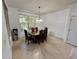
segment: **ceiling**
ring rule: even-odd
[[[39,9],[38,8],[39,4],[41,8],[40,9],[41,14],[45,14],[50,12],[54,12],[58,10],[60,10],[66,8],[71,5],[77,2],[75,1],[77,0],[6,0],[7,3],[9,7],[12,7],[21,9],[29,11],[33,13],[38,14]]]

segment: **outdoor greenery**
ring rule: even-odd
[[[27,29],[27,30],[36,25],[36,19],[38,18],[31,16],[24,16],[20,17],[20,19],[21,29]]]

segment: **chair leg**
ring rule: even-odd
[[[47,42],[47,38],[46,36],[46,40]]]
[[[25,38],[25,42],[26,44],[26,40]]]
[[[40,42],[37,43],[40,45]]]
[[[37,41],[37,42],[40,46],[40,41],[38,40]]]
[[[28,43],[29,45],[29,41],[28,39]]]

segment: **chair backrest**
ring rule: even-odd
[[[13,36],[17,36],[17,40],[18,38],[18,29],[13,29],[11,30],[12,40],[15,41],[15,37]]]
[[[40,36],[42,39],[43,35],[44,30],[40,30]]]
[[[27,30],[24,30],[25,36],[26,37],[28,37],[27,32]]]
[[[47,26],[44,30],[44,36],[46,39],[48,31],[48,30]]]
[[[38,32],[38,27],[36,27],[36,32]]]
[[[15,35],[18,35],[18,29],[12,29],[12,33]]]
[[[32,27],[31,30],[33,32],[35,32],[35,28]]]
[[[45,30],[48,30],[47,26],[46,28],[45,26]]]

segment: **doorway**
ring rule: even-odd
[[[70,22],[69,30],[68,33],[68,37],[67,42],[73,45],[77,46],[77,16],[72,16]]]

